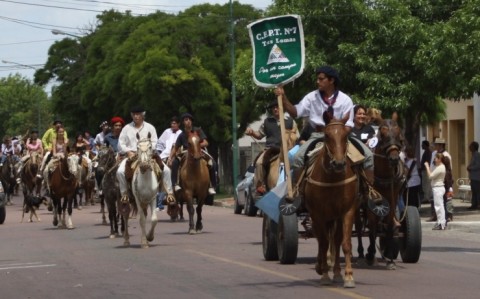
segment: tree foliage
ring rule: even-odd
[[[23,135],[32,129],[36,128],[40,130],[47,128],[50,124],[49,104],[47,100],[47,95],[43,89],[26,78],[16,74],[4,78],[0,78],[0,131],[3,135],[0,138],[3,140],[4,135],[11,135],[9,136]]]

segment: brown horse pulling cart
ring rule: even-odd
[[[368,210],[366,202],[358,197],[359,192],[358,173],[353,172],[351,162],[347,157],[348,133],[344,125],[346,120],[332,120],[325,128],[324,146],[319,150],[317,159],[313,163],[313,170],[307,176],[304,197],[306,211],[286,215],[280,214],[277,221],[272,220],[265,212],[263,217],[262,236],[263,253],[266,260],[279,260],[283,264],[291,264],[296,261],[298,249],[298,238],[308,238],[316,236],[319,247],[316,270],[322,277],[320,281],[323,285],[332,283],[328,275],[327,250],[335,257],[333,282],[343,282],[345,287],[355,287],[351,263],[352,250],[351,235],[369,236],[374,248],[375,238],[380,237],[380,246],[385,257],[392,261],[400,253],[404,263],[415,263],[419,259],[421,247],[421,231],[420,218],[417,210],[408,206],[402,218],[395,211],[398,197],[402,183],[401,179],[402,173],[392,171],[391,167],[401,167],[401,161],[396,165],[387,158],[383,160],[391,162],[387,167],[375,169],[375,176],[390,180],[391,184],[383,188],[375,184],[382,196],[388,200],[391,212],[376,216]],[[396,140],[401,136],[390,133],[397,130],[386,124],[386,128],[379,133],[379,151],[383,150],[382,156],[398,155],[400,149]],[[345,277],[340,275],[339,254],[341,246],[345,257]],[[355,232],[351,231],[355,220],[362,222],[361,228]],[[354,217],[361,212],[368,213],[369,217]],[[302,219],[303,231],[299,231],[299,223],[298,219]],[[376,167],[385,163],[375,160]],[[396,225],[394,219],[400,220]],[[368,231],[362,228],[368,227]]]

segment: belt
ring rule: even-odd
[[[324,132],[325,127],[323,126],[316,126],[315,129],[316,132]]]

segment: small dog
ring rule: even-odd
[[[36,209],[38,209],[39,208],[41,204],[47,205],[48,204],[48,200],[46,197],[42,196],[43,197],[31,195],[24,199],[24,205],[22,213],[22,218],[21,222],[23,222],[24,216],[24,214],[30,212],[29,222],[33,222],[33,217],[34,215],[37,220],[37,221],[41,221],[37,214],[36,213]]]

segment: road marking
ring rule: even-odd
[[[0,264],[0,270],[4,270],[21,269],[42,268],[45,267],[51,267],[58,266],[55,264],[42,264],[42,262],[32,262],[28,263],[20,263],[4,264]]]
[[[237,265],[242,267],[252,269],[257,271],[267,273],[279,277],[284,278],[295,281],[302,281],[315,287],[319,287],[320,285],[312,282],[306,281],[302,278],[287,274],[281,273],[266,269],[253,265],[232,260],[212,255],[205,253],[192,250],[186,250],[189,252],[216,260],[231,264]],[[363,296],[346,290],[333,287],[325,287],[325,289],[338,294],[344,295],[344,296],[356,299],[369,299],[370,297]]]

